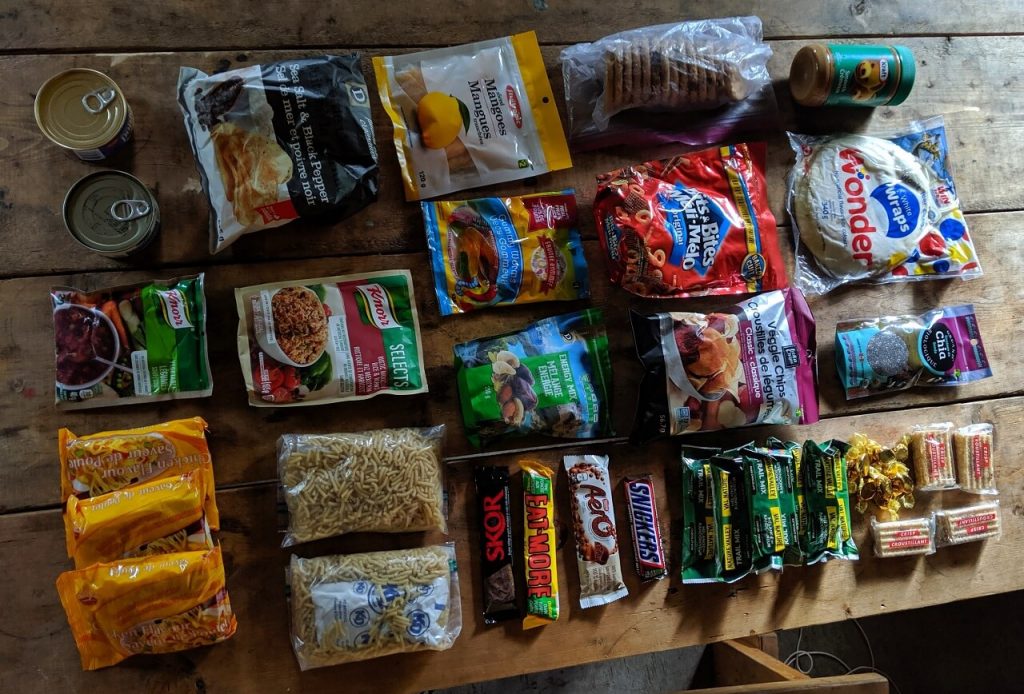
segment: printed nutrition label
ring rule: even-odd
[[[356,395],[356,378],[355,367],[345,313],[343,311],[328,317],[328,323],[333,379],[338,383],[339,395]]]

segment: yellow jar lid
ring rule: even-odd
[[[44,83],[37,94],[34,107],[36,121],[43,133],[56,144],[72,150],[83,150],[100,148],[112,141],[119,133],[126,120],[128,108],[125,98],[116,83],[101,72],[83,68],[75,68],[57,74]]]

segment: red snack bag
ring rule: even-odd
[[[657,298],[753,293],[787,287],[785,270],[779,251],[775,219],[767,202],[764,143],[718,147],[628,167],[598,176],[598,187],[594,207],[595,221],[603,247],[609,258],[611,281],[636,295]]]

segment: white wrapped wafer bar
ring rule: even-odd
[[[953,449],[953,423],[946,423],[914,426],[911,430],[908,445],[913,465],[915,479],[918,490],[929,491],[957,488]]]
[[[938,511],[933,514],[936,532],[936,545],[940,547],[1000,537],[1001,531],[1001,518],[998,500],[961,508]]]
[[[872,517],[871,528],[873,537],[874,553],[877,557],[886,558],[913,555],[927,555],[935,552],[934,518],[929,517],[880,522]]]
[[[979,494],[997,494],[992,454],[994,425],[988,423],[979,423],[958,428],[953,436],[957,478],[962,491]]]

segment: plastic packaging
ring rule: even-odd
[[[808,517],[806,539],[803,547],[806,565],[834,559],[853,560],[859,559],[859,554],[853,538],[848,486],[846,454],[849,448],[847,444],[836,440],[820,443],[808,440],[803,446],[802,469]]]
[[[598,176],[598,187],[593,210],[598,235],[609,262],[610,280],[635,295],[654,298],[673,298],[725,294],[744,294],[783,288],[787,285],[785,269],[779,250],[775,220],[767,199],[764,143],[719,147],[628,167]]]
[[[351,532],[408,532],[432,530],[447,532],[444,499],[444,473],[441,450],[444,432],[444,425],[431,428],[386,429],[363,432],[324,434],[285,434],[278,439],[278,470],[289,515],[288,531],[282,542],[283,547]]]
[[[836,323],[835,356],[837,371],[847,399],[853,399],[875,394],[894,392],[917,386],[957,386],[989,377],[992,373],[973,305],[961,305],[932,310],[920,315],[885,316],[858,320],[843,320]]]
[[[682,446],[682,515],[683,519],[681,579],[683,583],[705,583],[717,581],[719,573],[714,507],[716,488],[709,462],[710,458],[719,453],[720,449]]]
[[[589,276],[578,226],[577,202],[572,188],[563,191],[504,198],[492,197],[468,200],[421,203],[439,309],[444,316],[495,306],[558,300],[563,301],[588,298],[590,294]]]
[[[491,624],[520,616],[515,581],[515,566],[512,531],[511,498],[509,484],[509,470],[507,466],[481,464],[474,467],[474,479],[478,503],[482,586],[484,623]]]
[[[469,440],[477,447],[503,437],[536,433],[568,438],[593,438],[611,434],[610,409],[611,367],[608,343],[601,310],[588,310],[543,319],[514,332],[455,345],[454,349],[457,385],[463,420]]]
[[[219,252],[247,233],[279,226],[298,218],[338,218],[351,215],[376,200],[378,187],[377,153],[368,92],[357,54],[290,59],[284,62],[249,66],[212,75],[187,67],[181,67],[176,93],[203,186],[211,205],[211,253]]]
[[[176,652],[224,641],[235,633],[237,625],[226,587],[224,566],[220,546],[208,552],[184,552],[118,561],[63,573],[57,579],[57,590],[80,654],[83,670],[93,670],[116,664],[133,655]]]
[[[110,431],[80,436],[63,427],[58,431],[61,472],[61,503],[65,502],[72,496],[85,499],[149,481],[181,475],[200,468],[213,479],[212,460],[205,434],[207,424],[200,416],[136,428]],[[215,506],[209,511],[211,524],[217,525]]]
[[[637,352],[644,369],[634,426],[631,438],[636,443],[662,436],[752,425],[810,423],[818,420],[814,319],[801,294],[794,289],[763,293],[711,314],[683,312],[662,313],[646,316],[633,311],[631,318]]]
[[[556,548],[557,538],[554,505],[555,471],[539,462],[531,460],[521,460],[524,513],[524,538],[523,545],[526,592],[526,614],[523,619],[523,630],[546,625],[557,620],[560,612],[559,589]]]
[[[394,138],[407,200],[421,200],[460,190],[511,181],[571,167],[568,148],[535,33],[527,32],[513,36],[396,56],[375,57],[373,63],[381,101],[393,125]]]
[[[668,577],[668,566],[652,475],[644,474],[639,476],[626,478],[623,484],[626,495],[629,522],[633,540],[634,556],[634,568],[639,578],[645,582],[662,579]]]
[[[305,559],[292,555],[287,577],[289,584],[293,650],[302,670],[368,659],[392,654],[429,650],[439,651],[451,648],[462,629],[462,611],[454,543],[403,550],[327,556]]]
[[[640,144],[671,142],[702,144],[727,140],[742,132],[770,128],[777,120],[777,108],[766,63],[773,52],[762,40],[761,19],[747,16],[658,25],[624,31],[589,43],[576,44],[561,51],[561,62],[570,134],[574,147],[585,148],[621,143]]]
[[[916,502],[913,492],[914,483],[910,476],[908,443],[902,440],[890,448],[882,445],[860,433],[854,433],[848,442],[850,447],[847,453],[847,475],[851,500],[856,501],[856,509],[863,514],[871,507],[888,513],[890,517],[898,520],[901,509],[912,509]]]
[[[942,547],[989,539],[998,539],[1001,534],[1001,521],[1000,504],[997,499],[967,507],[943,510],[934,512],[936,539],[937,546]]]
[[[978,494],[997,494],[997,490],[993,460],[993,442],[994,426],[989,423],[977,423],[958,428],[953,435],[957,479],[961,489],[966,492]]]
[[[982,273],[950,171],[948,143],[942,117],[911,123],[898,132],[883,136],[848,134],[817,136],[788,133],[797,160],[788,178],[787,208],[793,222],[796,250],[795,284],[809,295],[824,294],[843,284],[862,281],[881,283],[957,277],[971,280]]]
[[[922,518],[898,520],[882,522],[872,516],[871,525],[874,553],[876,557],[885,558],[914,555],[927,555],[935,553],[935,522],[932,516]]]
[[[947,422],[937,424],[913,426],[909,434],[908,445],[918,490],[931,491],[958,488],[955,470],[953,438],[954,424]]]

